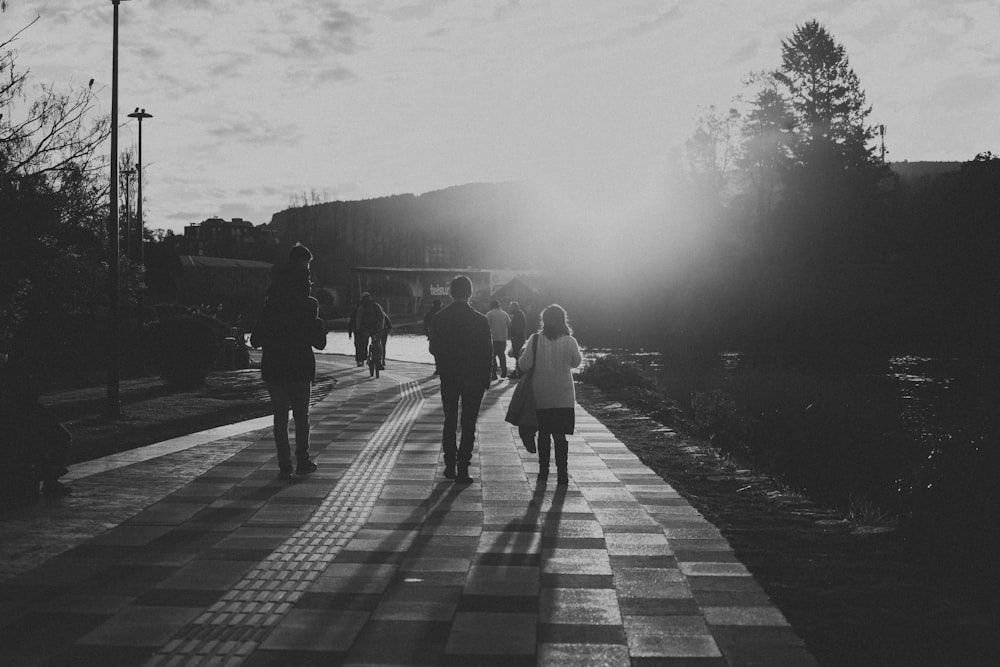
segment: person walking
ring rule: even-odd
[[[381,370],[385,369],[387,342],[390,334],[393,328],[393,323],[386,312],[384,315],[382,331],[379,334],[380,341],[381,355],[379,366]]]
[[[430,332],[431,322],[433,318],[438,312],[442,310],[442,303],[440,299],[434,299],[431,307],[424,316],[423,321],[423,333],[430,339]]]
[[[513,379],[520,377],[518,366],[516,360],[520,357],[526,337],[526,317],[524,312],[520,307],[518,301],[511,301],[509,305],[510,316],[511,322],[509,331],[511,342],[511,355],[515,360],[514,368],[510,376]]]
[[[507,378],[506,346],[511,322],[510,316],[501,309],[499,300],[492,300],[490,306],[490,310],[485,314],[491,330],[493,356],[491,363],[491,380],[496,380],[499,370],[500,377]]]
[[[537,339],[537,355],[530,337],[518,362],[519,367],[523,372],[533,368],[532,384],[539,430],[537,447],[539,460],[538,482],[546,481],[548,477],[552,442],[554,441],[558,485],[568,484],[568,446],[567,435],[573,434],[575,426],[575,389],[571,370],[581,365],[582,357],[577,340],[572,336],[565,310],[557,304],[552,304],[542,312],[542,329],[531,336]]]
[[[304,246],[298,244],[291,249],[288,262],[276,269],[261,318],[251,335],[251,345],[263,348],[261,364],[262,377],[267,387],[274,415],[274,436],[281,479],[291,479],[293,470],[288,432],[289,408],[295,421],[295,444],[296,474],[303,475],[314,472],[318,467],[310,457],[309,399],[316,368],[312,348],[323,349],[327,343],[324,322],[319,317],[317,300],[310,296],[309,264],[312,258],[310,251]]]
[[[442,303],[440,299],[433,299],[432,306],[423,318],[423,331],[425,335],[430,340],[431,323],[435,315],[442,310]],[[435,363],[435,369],[432,375],[440,375]]]
[[[435,359],[441,380],[441,396],[444,413],[442,444],[445,465],[444,476],[459,483],[470,483],[474,481],[469,472],[479,411],[484,394],[490,382],[492,348],[490,326],[485,316],[473,309],[469,302],[473,291],[472,281],[462,274],[451,281],[450,292],[454,302],[433,316],[430,331],[430,350]],[[456,445],[458,425],[461,429],[461,436]],[[459,418],[459,404],[462,412]]]
[[[358,367],[363,366],[368,356],[368,347],[371,336],[381,334],[385,324],[385,313],[381,306],[372,297],[370,293],[364,292],[361,296],[360,304],[352,315],[348,329],[348,338],[354,337],[356,363]]]

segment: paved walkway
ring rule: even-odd
[[[470,486],[455,485],[441,476],[439,384],[424,365],[393,362],[377,381],[345,359],[332,358],[339,384],[312,412],[313,451],[320,471],[292,482],[279,480],[269,422],[255,419],[72,469],[73,496],[0,515],[0,664],[7,665],[535,665],[815,665],[801,641],[737,558],[719,532],[588,413],[578,408],[578,433],[570,438],[570,485],[536,485],[537,458],[524,452],[503,415],[513,384],[495,382],[483,404]]]

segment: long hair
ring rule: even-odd
[[[555,340],[565,335],[572,335],[572,330],[568,324],[566,312],[559,304],[553,304],[544,309],[541,316],[541,321],[542,325],[541,332],[545,337],[551,340]]]

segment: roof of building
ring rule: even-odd
[[[214,257],[194,255],[183,255],[179,257],[182,266],[208,268],[237,268],[261,270],[269,270],[273,267],[271,263],[259,261],[242,259]]]
[[[485,268],[449,268],[427,267],[418,268],[408,267],[351,267],[349,271],[360,273],[392,273],[396,274],[405,273],[417,273],[421,274],[434,273],[440,273],[452,275],[489,273],[498,270]]]

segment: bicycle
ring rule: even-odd
[[[382,349],[380,340],[378,335],[374,333],[371,337],[368,353],[368,357],[367,362],[371,376],[378,378],[382,367]]]

